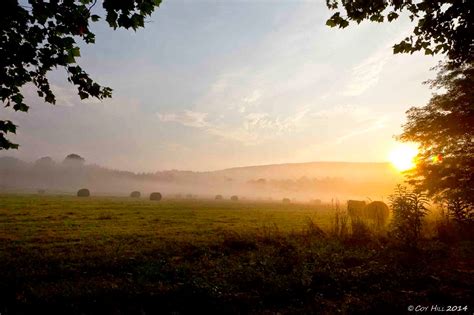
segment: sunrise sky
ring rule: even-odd
[[[29,87],[24,90],[31,108],[28,114],[1,109],[0,115],[19,124],[18,135],[11,139],[21,144],[21,149],[2,152],[0,156],[13,156],[30,161],[47,155],[59,160],[69,153],[77,153],[85,157],[88,162],[114,168],[136,171],[153,171],[167,169],[213,170],[234,166],[313,161],[387,161],[395,142],[392,136],[399,133],[408,107],[425,105],[432,93],[422,82],[434,76],[430,68],[436,65],[438,59],[422,55],[393,55],[391,46],[401,40],[412,29],[407,19],[390,24],[365,23],[342,30],[327,27],[324,22],[331,14],[323,1],[302,2],[290,1],[221,1],[217,2],[189,1],[165,1],[139,32],[119,30],[114,32],[102,22],[94,25],[97,36],[95,45],[83,46],[79,63],[100,83],[114,88],[113,98],[102,102],[91,100],[81,102],[73,87],[68,84],[62,71],[55,72],[51,77],[57,97],[57,106],[44,104]]]

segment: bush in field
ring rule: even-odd
[[[450,215],[442,208],[441,208],[438,219],[436,220],[435,225],[436,233],[439,240],[445,243],[451,243],[457,240],[459,235],[459,231],[455,226],[454,222],[451,219]]]
[[[312,218],[307,218],[306,227],[303,231],[308,235],[314,237],[320,238],[324,238],[326,237],[326,233],[316,224]]]
[[[346,212],[341,211],[338,207],[335,211],[334,216],[332,222],[331,233],[333,236],[343,238],[347,236],[348,232],[348,220],[349,218]]]
[[[187,194],[186,197],[186,199],[193,199],[193,195],[191,194]]]
[[[43,189],[38,189],[38,191],[37,191],[39,195],[44,195],[46,191]]]
[[[351,237],[353,240],[362,241],[366,241],[371,238],[372,234],[370,229],[366,222],[362,219],[357,217],[353,218],[351,218]]]
[[[215,200],[222,200],[223,198],[223,196],[221,195],[216,195],[215,198]]]
[[[141,193],[138,191],[133,191],[130,195],[131,198],[139,198],[141,197]]]
[[[428,200],[424,194],[408,190],[406,187],[398,185],[394,193],[389,197],[390,201],[390,205],[393,211],[392,228],[391,228],[393,237],[402,243],[407,247],[416,247],[421,235],[422,221],[423,217],[427,214],[427,210],[426,205]]]
[[[238,201],[239,200],[238,196],[234,195],[232,196],[231,196],[230,200],[234,201]]]
[[[287,204],[291,203],[291,200],[288,198],[283,198],[282,201],[283,203]]]
[[[448,199],[444,201],[444,205],[447,210],[447,216],[453,219],[456,226],[460,233],[466,235],[464,236],[472,237],[474,232],[474,206],[467,203],[461,198],[456,196]]]
[[[149,198],[150,200],[159,201],[163,198],[162,197],[161,193],[157,192],[152,192],[154,193],[151,193]]]
[[[83,189],[78,190],[77,195],[77,197],[89,197],[90,195],[90,191],[87,189],[83,188]]]

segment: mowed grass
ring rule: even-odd
[[[396,314],[405,313],[407,305],[467,305],[473,300],[473,249],[471,242],[446,245],[436,240],[426,240],[417,252],[407,252],[394,245],[386,235],[336,237],[330,233],[334,213],[329,206],[268,202],[196,200],[163,200],[158,202],[120,197],[102,197],[80,198],[68,196],[0,195],[0,314],[163,314],[226,314],[230,313],[333,314]]]
[[[298,231],[306,227],[309,218],[322,226],[328,226],[330,208],[326,206],[317,206],[305,204],[286,204],[275,202],[232,201],[228,200],[219,201],[194,199],[165,199],[159,202],[142,199],[135,199],[123,197],[100,197],[80,198],[72,196],[0,195],[0,239],[28,243],[32,246],[51,246],[56,243],[89,241],[89,239],[138,237],[147,238],[152,242],[163,240],[198,242],[215,241],[223,232],[232,231],[241,233],[254,232],[263,228],[277,228],[283,232]]]

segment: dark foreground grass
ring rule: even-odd
[[[311,210],[294,205],[245,204],[242,211],[232,203],[196,202],[192,205],[175,202],[160,205],[119,199],[99,199],[75,202],[74,198],[50,197],[40,200],[36,197],[20,196],[2,196],[0,204],[0,314],[159,314],[163,313],[186,314],[232,313],[287,314],[395,314],[406,313],[409,305],[468,306],[467,314],[472,314],[473,283],[473,247],[468,241],[448,245],[435,240],[425,240],[417,251],[404,251],[382,236],[361,239],[355,236],[339,238],[325,236],[314,224],[307,224],[292,231],[263,223],[253,229],[240,222],[234,222],[235,212],[243,211],[247,217],[242,222],[252,222],[251,216],[259,218],[263,207],[268,208],[266,216],[299,224],[301,212]],[[152,229],[133,213],[146,210],[143,217],[167,220],[169,237]],[[195,212],[195,227],[183,214],[173,219],[172,204],[174,208],[184,207]],[[199,224],[216,215],[221,219],[221,229],[205,229]],[[318,218],[325,222],[322,214]],[[226,217],[221,211],[229,212]]]

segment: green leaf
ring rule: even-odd
[[[72,56],[76,57],[80,57],[80,48],[78,47],[74,47],[68,51],[70,52]]]
[[[23,103],[18,103],[13,106],[13,108],[16,112],[17,111],[27,112],[29,108],[30,107]]]
[[[88,93],[82,91],[78,91],[80,92],[78,93],[81,99],[81,100],[85,99],[89,97]]]
[[[0,131],[1,131],[5,133],[9,133],[8,132],[16,134],[16,125],[14,125],[11,121],[7,120],[5,121],[0,121]]]
[[[91,19],[93,22],[97,22],[100,18],[101,17],[97,15],[93,15],[92,14]]]
[[[334,27],[338,24],[334,21],[335,20],[329,19],[326,21],[326,25],[330,27]]]
[[[55,102],[55,96],[52,94],[48,94],[45,98],[45,100],[46,102],[54,104]]]
[[[23,96],[20,94],[16,94],[12,96],[11,99],[13,102],[17,103],[21,103],[23,99]]]
[[[398,14],[394,12],[390,12],[387,16],[389,22],[390,22],[398,18],[399,16]]]

